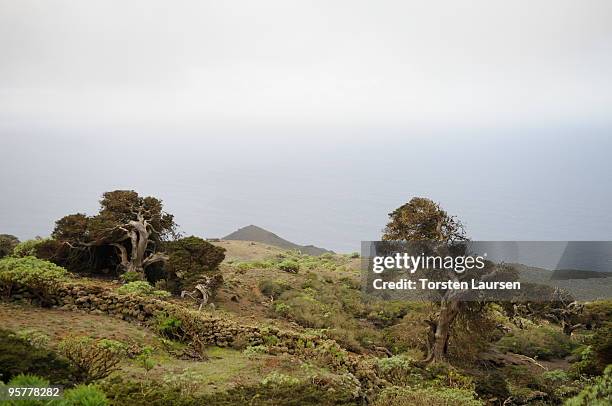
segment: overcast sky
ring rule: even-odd
[[[472,236],[481,239],[612,239],[612,216],[609,211],[612,194],[612,1],[566,1],[229,1],[0,1],[0,230],[25,238],[49,233],[56,218],[74,211],[95,212],[98,196],[105,190],[127,187],[162,197],[187,233],[218,237],[252,222],[292,240],[345,251],[357,248],[361,239],[377,239],[390,211],[415,195],[428,195],[465,221]]]

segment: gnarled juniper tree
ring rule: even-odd
[[[145,280],[145,269],[156,263],[168,261],[168,257],[163,251],[162,246],[164,241],[171,237],[176,237],[176,225],[172,215],[163,211],[162,200],[151,196],[143,197],[139,196],[137,192],[130,190],[118,190],[104,193],[100,203],[100,209],[98,214],[91,216],[79,213],[66,216],[57,221],[52,237],[56,240],[71,247],[71,249],[88,252],[90,259],[96,260],[97,248],[106,247],[106,253],[112,252],[117,257],[115,262],[122,272],[132,271],[138,273]]]

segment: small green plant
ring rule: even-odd
[[[127,271],[121,275],[120,279],[125,283],[133,282],[141,280],[140,275],[138,272],[132,271]]]
[[[291,310],[291,306],[284,303],[276,303],[274,306],[274,311],[278,314],[284,317],[286,317],[290,314]]]
[[[111,339],[101,339],[97,341],[97,345],[101,348],[112,352],[118,355],[122,356],[126,356],[128,351],[128,346],[123,342]]]
[[[259,355],[266,354],[268,351],[268,347],[265,345],[257,345],[253,346],[248,346],[241,352],[245,355],[249,357],[254,357]]]
[[[106,406],[110,404],[104,392],[96,386],[92,385],[77,385],[76,387],[66,390],[63,394],[63,399],[60,405],[63,406]]]
[[[27,342],[34,347],[42,349],[47,347],[49,343],[49,336],[37,330],[33,329],[24,329],[16,332],[15,335],[19,338]]]
[[[170,292],[161,290],[155,290],[155,288],[146,281],[134,281],[125,284],[118,288],[117,291],[120,294],[133,294],[149,296],[167,297],[171,296]]]
[[[174,390],[179,392],[181,396],[187,398],[193,396],[196,392],[202,379],[201,376],[191,371],[185,370],[182,373],[167,375],[163,378],[164,383]]]
[[[299,379],[284,374],[273,372],[262,379],[261,384],[265,386],[281,386],[296,385],[300,383]]]
[[[153,350],[151,347],[144,347],[141,352],[137,357],[136,360],[141,367],[145,370],[145,373],[148,377],[148,372],[154,368],[156,364],[154,359],[152,358]]]
[[[279,270],[291,273],[296,273],[300,270],[300,266],[297,261],[290,260],[286,260],[277,265]]]
[[[182,339],[183,336],[182,323],[179,319],[164,312],[159,312],[156,316],[156,322],[155,326],[159,334],[164,337],[170,339]]]
[[[50,385],[48,380],[38,376],[30,374],[20,374],[9,380],[8,385],[10,386],[41,387],[45,387]]]

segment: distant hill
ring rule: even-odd
[[[583,270],[561,269],[563,270],[554,270],[551,277],[551,280],[558,280],[581,279],[604,278],[612,277],[612,272],[603,272]]]
[[[222,238],[224,240],[235,240],[252,241],[267,244],[289,250],[298,250],[305,254],[317,256],[327,253],[333,253],[333,251],[328,250],[311,245],[302,246],[288,241],[269,231],[254,225],[250,225],[239,229]]]

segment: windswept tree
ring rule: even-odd
[[[120,272],[136,272],[145,280],[145,270],[155,264],[167,261],[169,257],[162,251],[162,245],[168,238],[176,236],[176,225],[172,215],[163,211],[162,200],[150,196],[142,197],[132,190],[117,190],[104,193],[100,203],[100,210],[97,215],[91,216],[79,213],[66,216],[57,221],[52,237],[61,243],[68,245],[72,249],[87,253],[90,258],[95,258],[99,249],[106,248],[103,253],[114,253]]]
[[[440,207],[440,205],[427,198],[415,197],[389,214],[390,220],[383,231],[382,239],[388,241],[437,241],[446,243],[458,241],[463,241],[467,239],[462,223],[455,217],[450,215]]]
[[[385,229],[382,237],[382,241],[391,241],[422,242],[419,249],[427,250],[431,249],[433,253],[445,255],[466,255],[463,242],[467,240],[463,225],[456,217],[450,215],[436,203],[426,198],[416,197],[389,214],[390,220]],[[453,324],[461,312],[468,313],[472,312],[479,313],[483,311],[483,305],[463,301],[461,296],[464,292],[452,290],[436,291],[436,298],[437,312],[424,321],[429,326],[429,330],[426,343],[428,350],[426,362],[447,360],[449,343],[451,336]],[[461,280],[466,274],[460,275],[452,270],[432,270],[428,278],[443,280]],[[487,268],[481,271],[479,275],[472,273],[470,277],[479,276],[482,280],[494,275],[491,263],[487,263]]]

